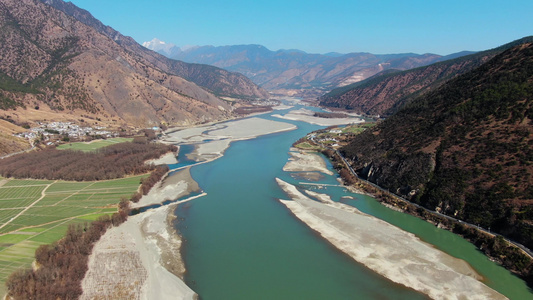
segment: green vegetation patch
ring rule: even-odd
[[[111,212],[107,212],[109,213],[98,213],[82,216],[77,218],[78,220],[83,221],[87,221],[89,222],[94,221],[101,217],[105,215],[109,215],[113,213]]]
[[[27,226],[37,226],[41,224],[44,224],[56,221],[59,218],[56,216],[49,216],[31,215],[24,213],[15,219],[10,225],[18,227],[15,229],[18,229]],[[62,214],[61,217],[63,217]]]
[[[11,179],[2,186],[2,188],[16,186],[14,187],[25,186],[32,186],[41,185],[45,186],[54,182],[53,180],[42,180],[22,179]]]
[[[0,200],[0,207],[7,209],[8,208],[23,208],[29,205],[35,201],[37,199],[27,198],[21,198],[23,199],[4,200]],[[0,223],[2,222],[0,219]]]
[[[0,188],[0,193],[1,197],[0,200],[22,199],[29,198],[34,198],[36,199],[40,197],[43,190],[46,186],[22,186],[20,187],[4,187]]]
[[[35,180],[23,180],[9,179],[0,189],[0,226],[4,226],[0,230],[0,285],[4,283],[12,272],[18,269],[30,267],[34,257],[35,250],[42,244],[50,244],[62,238],[67,230],[70,224],[90,222],[103,215],[112,214],[117,211],[117,205],[122,197],[129,197],[138,190],[142,178],[148,175],[140,175],[114,180],[82,182]],[[24,209],[11,209],[16,205],[29,205],[41,198],[43,190],[45,196],[22,214],[14,219]]]
[[[28,239],[28,235],[24,234],[18,234],[14,233],[16,234],[9,234],[1,236],[0,237],[0,244],[14,244],[19,243],[27,239]]]
[[[297,148],[305,150],[320,150],[321,148],[321,147],[314,145],[308,142],[303,142],[293,145]]]
[[[4,209],[0,210],[0,224],[4,223],[5,222],[4,220],[8,219],[14,216],[23,210],[24,209]],[[1,202],[0,204],[1,206]]]
[[[34,227],[32,228],[28,228],[17,231],[20,232],[24,232],[37,233],[42,232],[47,230],[47,228],[43,227],[36,228]]]
[[[28,262],[32,263],[35,250],[41,243],[33,242],[34,241],[25,240],[10,247],[1,252],[0,253],[0,260],[5,261],[16,261],[24,263]]]
[[[361,123],[356,125],[348,126],[342,128],[342,133],[351,133],[358,134],[369,128],[371,128],[375,126],[377,124],[374,122],[364,122],[366,123]]]
[[[72,223],[80,223],[76,220],[71,220],[73,221],[65,221],[55,225],[55,226],[45,231],[30,238],[31,241],[40,243],[45,244],[49,244],[49,241],[56,241],[62,238],[65,234],[68,228],[68,225]]]
[[[57,194],[47,195],[42,199],[38,202],[39,206],[43,206],[56,205],[56,204],[69,198],[69,197],[73,197],[75,195],[72,193],[66,193],[62,194]]]
[[[55,193],[60,193],[62,194],[67,193],[73,191],[78,191],[86,188],[94,184],[94,182],[69,182],[59,181],[54,184],[47,189],[47,194],[49,195]]]
[[[148,177],[148,175],[142,175],[138,176],[133,176],[125,178],[111,180],[101,181],[95,182],[91,187],[91,189],[95,189],[95,190],[103,188],[110,187],[116,188],[121,187],[133,185],[137,186],[139,185],[142,178]]]
[[[67,149],[80,151],[89,152],[111,145],[124,142],[132,142],[134,138],[126,138],[119,137],[115,138],[101,140],[96,140],[89,142],[78,142],[65,144],[57,146],[57,149],[61,150],[65,150]]]

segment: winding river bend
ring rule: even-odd
[[[299,184],[307,180],[300,178],[296,179],[282,169],[289,157],[289,150],[293,142],[308,133],[321,127],[302,122],[282,120],[266,115],[259,117],[298,125],[296,130],[267,135],[250,140],[234,142],[220,159],[192,167],[190,173],[207,195],[179,206],[176,212],[178,217],[177,228],[185,241],[182,249],[187,270],[185,281],[203,300],[210,299],[428,299],[425,295],[395,283],[373,272],[335,248],[291,214],[289,210],[277,200],[289,198],[277,185],[275,178],[279,178],[303,189],[315,189],[313,186]],[[466,260],[485,278],[484,283],[511,299],[527,299],[533,296],[523,281],[489,260],[471,244],[457,236],[411,216],[384,207],[371,197],[351,193],[342,187],[328,186],[318,192],[328,194],[334,200],[354,206],[363,212],[375,216],[416,235],[423,240],[456,257]],[[337,185],[336,176],[324,175],[317,183]],[[191,151],[190,147],[181,152]]]

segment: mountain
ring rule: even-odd
[[[141,127],[163,124],[184,125],[225,119],[232,115],[232,106],[226,101],[220,100],[221,96],[255,99],[269,95],[242,75],[211,66],[185,63],[171,60],[141,46],[131,39],[102,24],[87,13],[68,3],[57,0],[47,0],[43,2],[35,0],[1,0],[0,5],[0,69],[0,98],[1,118],[15,124],[22,125],[28,122],[52,120],[57,121],[90,122],[90,125],[103,125],[117,127],[131,125]],[[78,19],[45,3],[62,6]]]
[[[148,42],[145,42],[141,45],[146,48],[157,52],[163,55],[170,57],[174,55],[175,55],[181,51],[181,49],[175,45],[174,44],[166,43],[156,38]]]
[[[393,69],[404,70],[426,65],[439,61],[443,56],[432,54],[419,55],[411,53],[387,55],[376,55],[368,53],[351,53],[347,54],[329,53],[324,55],[318,54],[311,54],[298,50],[286,50],[272,51],[260,45],[235,45],[218,47],[210,46],[200,46],[188,49],[183,49],[170,57],[188,62],[207,64],[244,74],[257,84],[275,94],[311,98],[315,98],[334,88],[363,80],[384,70]]]
[[[473,51],[459,51],[461,52],[454,53],[444,56],[439,59],[439,61],[444,61],[453,59],[477,53]]]
[[[24,129],[11,123],[8,121],[0,119],[0,157],[13,153],[16,153],[31,148],[31,147],[28,141],[17,137],[12,135],[14,134],[22,132]]]
[[[140,45],[130,37],[124,36],[110,27],[103,24],[92,16],[88,11],[81,9],[69,2],[65,2],[62,0],[40,0],[43,2],[73,17],[84,24],[92,27],[102,34],[113,40],[127,51],[131,51],[164,72],[179,76],[200,86],[217,96],[252,100],[259,99],[269,99],[269,94],[263,89],[258,87],[249,79],[241,74],[227,71],[223,69],[201,64],[192,64],[170,59],[158,53],[151,51]]]
[[[371,115],[389,116],[418,96],[435,89],[454,77],[472,70],[496,55],[518,44],[533,41],[533,37],[527,37],[502,46],[497,48],[477,53],[473,53],[465,51],[443,57],[437,63],[401,72],[397,70],[387,70],[363,81],[335,89],[319,98],[319,102],[322,106],[352,110],[356,112]]]
[[[393,115],[374,127],[357,136],[346,146],[340,150],[350,161],[354,170],[362,177],[426,207],[503,234],[529,247],[533,247],[533,129],[533,42],[516,46],[497,55],[476,69],[452,79],[440,87],[417,98]]]

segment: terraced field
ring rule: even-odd
[[[49,244],[62,238],[69,224],[91,221],[104,214],[111,214],[117,211],[117,205],[121,197],[130,197],[139,187],[141,178],[145,175],[105,181],[81,182],[52,181],[42,180],[28,180],[0,179],[0,296],[5,293],[4,282],[15,269],[30,267],[33,260],[35,251],[41,244]]]

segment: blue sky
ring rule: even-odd
[[[89,11],[99,20],[141,43],[156,38],[179,46],[192,45],[215,45],[261,44],[272,50],[285,49],[298,49],[313,53],[341,52],[368,52],[377,54],[413,52],[418,53],[434,53],[444,55],[465,50],[476,51],[490,49],[525,36],[533,35],[533,0],[453,0],[439,1],[397,0],[393,1],[383,0],[326,0],[269,0],[265,1],[249,0],[130,0],[126,1],[108,0],[70,0],[76,5]]]

